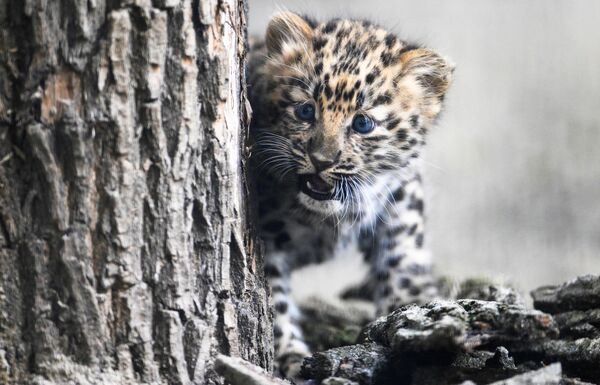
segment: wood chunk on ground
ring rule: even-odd
[[[535,308],[552,314],[562,312],[576,310],[587,310],[596,308],[600,308],[600,276],[585,275],[565,283],[558,286],[544,286],[534,290],[531,294],[533,298]]]

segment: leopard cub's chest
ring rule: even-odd
[[[317,219],[304,212],[281,196],[270,196],[259,203],[259,234],[264,242],[266,254],[283,254],[289,268],[293,269],[309,264],[320,263],[332,258],[343,250],[358,242],[358,230],[349,222],[336,222],[335,218],[324,219]]]

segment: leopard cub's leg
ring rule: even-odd
[[[271,289],[274,314],[274,339],[276,371],[286,378],[295,378],[299,373],[302,362],[304,358],[310,355],[310,350],[304,341],[301,329],[299,324],[300,318],[300,312],[293,300],[291,296],[290,287],[289,270],[287,263],[285,252],[274,252],[272,253],[267,253],[267,263],[265,268],[265,272]]]
[[[432,272],[432,265],[431,256],[428,250],[424,248],[424,227],[423,194],[420,176],[416,178],[394,192],[390,204],[386,211],[387,218],[379,223],[376,232],[374,245],[376,249],[372,256],[371,278],[374,282],[375,290],[374,294],[378,315],[386,314],[407,303],[424,303],[436,297],[438,293],[437,287]]]

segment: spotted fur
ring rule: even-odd
[[[252,127],[252,165],[259,203],[261,234],[265,242],[267,257],[266,271],[272,290],[275,313],[275,347],[280,369],[288,377],[297,372],[299,359],[309,353],[297,321],[300,316],[289,294],[289,274],[293,269],[330,258],[348,243],[358,243],[372,266],[368,283],[379,313],[385,313],[404,303],[426,301],[437,294],[431,276],[430,255],[424,247],[423,195],[418,163],[422,147],[442,108],[445,93],[450,85],[453,67],[446,59],[429,49],[407,43],[380,27],[364,21],[337,19],[319,23],[290,12],[274,15],[268,26],[265,43],[254,46],[251,57],[249,83],[251,103],[254,113]],[[356,115],[364,115],[374,123],[372,131],[363,134],[353,129]],[[314,106],[314,119],[307,121],[298,118],[297,108],[307,102]],[[312,192],[315,186],[331,188],[325,197]]]

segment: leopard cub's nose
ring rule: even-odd
[[[318,152],[309,153],[309,157],[316,170],[316,174],[329,168],[339,161],[341,155],[341,151],[337,151],[339,152],[333,157],[328,157]]]

